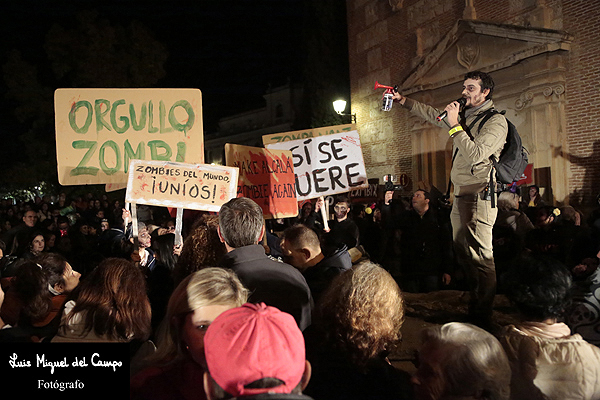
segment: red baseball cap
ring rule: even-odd
[[[228,393],[236,397],[254,395],[262,393],[290,393],[300,383],[305,367],[305,346],[303,336],[293,317],[273,307],[267,306],[263,303],[257,304],[246,303],[242,306],[226,311],[218,316],[210,325],[204,337],[205,352],[209,373],[217,384]],[[263,378],[277,378],[285,383],[272,388],[244,388],[248,384]]]

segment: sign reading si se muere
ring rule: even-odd
[[[126,183],[130,160],[134,159],[196,163],[204,163],[201,92],[197,89],[56,89],[55,94],[55,120],[58,172],[59,182],[63,185]]]
[[[223,204],[236,196],[237,192],[238,172],[237,168],[199,164],[189,164],[170,162],[132,160],[129,167],[129,176],[125,200],[126,202],[187,209],[191,209],[218,212]]]
[[[359,135],[357,130],[324,136],[270,144],[265,147],[269,149],[291,150],[293,156],[296,186],[296,193],[298,201],[347,192],[351,190],[368,186],[367,176],[364,163]]]
[[[238,197],[247,197],[252,199],[262,208],[264,217],[268,219],[294,217],[298,215],[298,207],[295,188],[295,176],[291,151],[259,148],[232,144],[225,144],[226,165],[239,168],[239,176],[237,193]]]

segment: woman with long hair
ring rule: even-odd
[[[75,299],[67,302],[60,326],[57,334],[51,342],[129,342],[134,339],[145,340],[149,337],[151,330],[150,324],[151,312],[150,304],[146,292],[146,285],[144,277],[140,269],[131,262],[122,258],[108,258],[103,261],[86,276],[78,289]]]
[[[79,284],[80,274],[72,268],[65,258],[58,254],[52,253],[46,253],[32,260],[23,260],[16,270],[15,277],[2,280],[2,286],[6,293],[5,300],[0,313],[3,321],[17,329],[4,333],[3,337],[10,337],[17,340],[36,341],[56,334],[60,321],[60,314],[67,297]]]
[[[221,241],[218,234],[217,229],[219,225],[218,216],[205,214],[199,218],[189,234],[184,241],[183,246],[174,271],[174,280],[176,285],[187,276],[192,273],[203,268],[218,265],[221,258],[227,252],[224,245]]]
[[[40,231],[34,231],[29,237],[28,243],[25,251],[21,256],[22,258],[27,259],[32,259],[36,257],[41,254],[45,249],[45,238],[44,234]]]
[[[193,273],[185,278],[176,288],[170,298],[166,314],[157,335],[156,351],[143,361],[147,367],[132,377],[130,384],[130,399],[204,399],[203,375],[206,370],[204,355],[204,335],[211,322],[224,311],[240,306],[247,301],[248,293],[234,273],[227,269],[209,267]]]

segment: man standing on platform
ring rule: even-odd
[[[497,160],[505,143],[508,130],[506,119],[500,114],[494,114],[482,125],[482,119],[486,112],[494,107],[492,97],[494,82],[489,74],[477,70],[466,74],[463,82],[462,99],[464,108],[459,101],[454,101],[445,107],[446,118],[440,118],[442,111],[403,96],[399,92],[394,92],[394,99],[414,114],[441,127],[447,128],[453,143],[453,160],[451,172],[451,180],[454,186],[454,198],[451,215],[454,246],[459,263],[465,270],[471,294],[471,300],[469,306],[469,315],[472,322],[486,327],[491,323],[492,307],[496,289],[496,278],[492,244],[492,230],[497,214],[497,208],[492,207],[491,198],[494,194],[494,187],[489,187],[493,164],[489,157],[494,155]]]

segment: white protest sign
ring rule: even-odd
[[[132,160],[130,164],[128,181],[125,201],[132,203],[218,212],[222,204],[237,196],[238,168],[197,164],[189,164],[170,162]]]
[[[298,201],[347,192],[353,189],[363,188],[368,186],[367,178],[358,131],[350,131],[324,136],[276,143],[265,145],[270,149],[288,150],[292,151],[296,181],[296,192]]]

